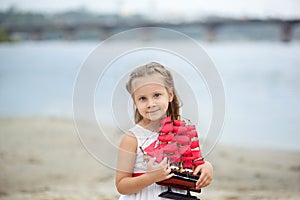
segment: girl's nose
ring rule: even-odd
[[[156,104],[155,100],[151,99],[149,99],[148,102],[148,106],[149,108],[155,106]]]

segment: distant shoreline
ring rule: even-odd
[[[157,27],[171,29],[185,34],[195,39],[204,41],[213,42],[228,40],[233,41],[247,40],[252,41],[274,41],[291,42],[296,40],[300,40],[300,19],[294,18],[267,18],[251,17],[247,18],[243,17],[205,16],[189,20],[156,20],[145,15],[140,14],[124,16],[116,14],[98,14],[82,10],[77,10],[51,14],[24,12],[20,12],[13,10],[0,11],[1,22],[0,41],[21,41],[32,40],[36,41],[45,40],[65,40],[69,41],[90,40],[97,40],[102,41],[115,34],[131,29],[145,27]],[[148,40],[157,36],[167,40],[171,38],[167,35],[149,32],[147,33],[143,32],[132,36],[133,39]]]
[[[0,122],[12,122],[12,123],[16,121],[32,122],[36,121],[51,122],[55,123],[56,122],[61,122],[71,124],[76,128],[76,126],[75,122],[73,118],[63,117],[53,117],[55,116],[50,117],[44,116],[40,117],[34,116],[17,116],[19,117],[11,116],[0,116]],[[300,150],[291,148],[284,148],[268,146],[267,147],[261,146],[258,147],[254,145],[252,147],[239,144],[230,143],[225,143],[221,141],[219,141],[216,145],[216,147],[221,146],[229,146],[232,148],[247,150],[253,150],[258,152],[263,151],[280,151],[288,153],[300,153]],[[210,154],[208,155],[213,154],[214,149]],[[109,123],[107,126],[110,127]]]

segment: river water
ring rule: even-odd
[[[228,42],[200,43],[214,62],[223,80],[226,97],[226,117],[221,142],[234,145],[254,147],[268,147],[282,149],[300,150],[300,112],[300,42],[296,41],[291,43],[269,42],[264,41],[256,42],[243,41],[241,42]],[[39,42],[24,42],[9,44],[0,44],[0,117],[46,117],[73,118],[72,103],[73,89],[77,74],[82,64],[92,50],[99,44],[95,41],[81,41],[77,42],[57,41],[43,41]],[[123,41],[122,45],[127,45]]]

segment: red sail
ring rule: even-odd
[[[193,159],[193,157],[181,157],[182,161],[192,161]]]
[[[197,140],[195,140],[191,142],[190,145],[191,149],[193,149],[199,147],[199,141]]]
[[[181,157],[182,162],[183,160],[183,167],[186,168],[192,168],[193,162],[192,164],[193,158],[194,157],[188,156],[190,157],[186,156],[186,158],[184,155],[183,157]]]
[[[180,155],[178,153],[174,153],[176,154],[165,156],[169,159],[170,159],[171,162],[180,162]]]
[[[173,140],[174,139],[174,135],[172,134],[165,134],[167,135],[162,135],[158,136],[158,140],[162,142],[169,142]]]
[[[186,127],[189,131],[196,130],[196,129],[195,125],[190,125],[186,126]]]
[[[152,152],[158,149],[155,148],[156,144],[156,141],[154,141],[154,142],[149,145],[149,146],[144,149],[144,151],[148,153],[149,155],[151,151]]]
[[[152,157],[156,157],[156,161],[161,162],[165,156],[171,161],[169,162],[177,163],[181,162],[183,167],[186,168],[192,169],[192,166],[196,167],[204,163],[201,153],[199,141],[198,136],[195,125],[186,125],[185,121],[181,120],[176,120],[172,121],[171,117],[168,117],[160,121],[161,125],[159,131],[160,135],[158,137],[158,141],[154,142],[146,148],[144,150],[148,155]]]
[[[192,168],[193,164],[192,161],[186,161],[185,163],[184,161],[183,167],[186,168]]]
[[[161,149],[153,152],[153,156],[150,157],[155,157],[156,158],[156,162],[160,162],[164,159],[163,150]]]
[[[165,133],[165,134],[173,131],[173,127],[172,123],[168,123],[160,127],[159,132],[161,133]]]
[[[176,152],[178,148],[176,144],[177,143],[170,143],[172,144],[167,144],[163,149],[163,153],[167,154],[171,153],[175,153]]]
[[[200,160],[195,161],[194,160],[193,165],[196,167],[205,163],[206,162],[202,159]]]
[[[189,151],[190,151],[190,147],[187,145],[185,146],[180,146],[178,149],[179,154],[182,155],[186,152]]]
[[[190,138],[198,137],[197,131],[195,130],[191,130],[187,132],[187,134],[189,137]]]
[[[163,159],[163,148],[167,145],[165,144],[160,144],[160,145],[156,147],[156,141],[152,143],[149,146],[144,149],[145,153],[146,151],[147,153],[150,157],[156,157],[156,161],[159,162],[161,162]]]
[[[193,150],[191,151],[193,156],[193,157],[195,160],[202,157],[201,155],[201,151],[199,150]]]
[[[187,132],[187,128],[184,126],[173,126],[173,132],[177,134],[185,134]]]
[[[173,123],[175,126],[185,126],[186,122],[184,121],[178,120],[174,120]]]
[[[171,117],[169,117],[171,116],[167,117],[160,121],[161,124],[163,125],[169,123],[173,122],[172,121]]]
[[[182,135],[177,135],[176,134],[175,139],[177,143],[177,144],[184,145],[188,145],[190,141],[190,138],[188,136]]]

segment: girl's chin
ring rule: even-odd
[[[165,119],[165,115],[154,115],[156,116],[152,115],[154,116],[147,116],[147,119],[152,122],[159,121],[163,119],[164,117]]]

